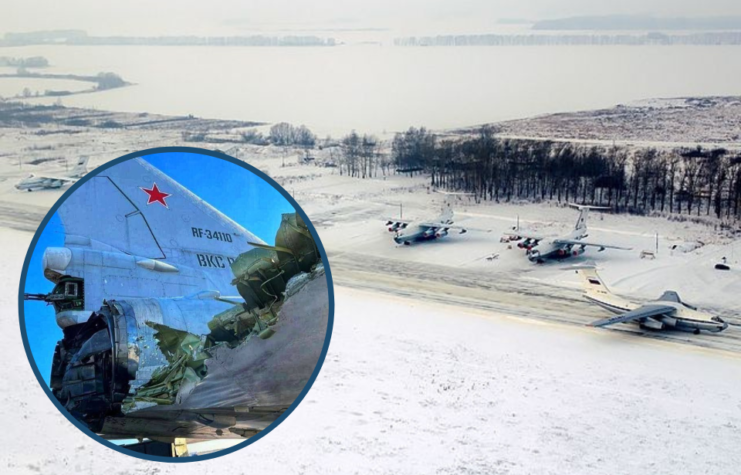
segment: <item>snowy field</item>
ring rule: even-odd
[[[741,291],[741,244],[736,237],[718,232],[711,219],[703,223],[671,221],[661,218],[591,213],[589,240],[632,247],[633,251],[588,251],[585,256],[562,263],[532,265],[520,250],[498,240],[516,221],[543,234],[561,235],[573,227],[577,211],[556,205],[475,203],[463,198],[453,202],[458,222],[493,230],[489,233],[471,232],[420,245],[395,246],[382,218],[398,217],[401,204],[404,217],[431,218],[438,214],[442,196],[429,190],[427,178],[398,176],[361,180],[340,176],[337,169],[298,164],[297,154],[272,147],[242,147],[238,157],[269,173],[297,199],[316,225],[330,259],[337,295],[335,330],[323,371],[305,401],[278,429],[249,448],[214,462],[175,466],[141,462],[106,449],[75,430],[50,403],[35,380],[23,352],[17,321],[17,280],[31,233],[0,228],[0,243],[6,251],[0,265],[9,285],[1,298],[8,330],[0,338],[7,374],[0,391],[2,418],[10,429],[1,433],[2,463],[12,473],[200,473],[329,473],[546,474],[685,473],[734,474],[741,462],[741,330],[738,308]],[[735,324],[721,335],[680,335],[660,340],[656,334],[585,328],[584,324],[607,314],[583,301],[576,276],[563,266],[595,260],[606,283],[616,292],[637,301],[656,298],[667,289],[678,291],[685,301],[716,312]],[[11,187],[18,174],[11,164],[0,170],[0,222],[9,227],[32,227],[64,190],[26,193]],[[74,154],[91,154],[91,169],[114,156],[93,155],[92,150],[75,149]],[[720,273],[712,267],[725,256],[733,271]],[[655,260],[639,259],[641,250],[655,251],[658,232],[658,254]],[[59,164],[38,164],[39,171],[59,169]],[[703,246],[683,253],[698,241]]]
[[[325,365],[311,392],[297,410],[277,429],[248,448],[214,461],[175,466],[145,462],[110,451],[73,428],[56,410],[35,381],[20,342],[14,291],[1,295],[8,330],[0,335],[0,356],[7,364],[0,395],[0,411],[7,430],[0,432],[3,472],[15,474],[72,474],[85,473],[138,474],[294,473],[346,474],[350,473],[523,474],[707,473],[717,475],[736,473],[741,460],[741,357],[735,354],[637,338],[627,334],[526,320],[490,313],[338,288],[335,329]],[[0,231],[0,243],[7,253],[1,265],[9,287],[14,289],[30,234],[5,230]]]

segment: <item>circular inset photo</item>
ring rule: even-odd
[[[36,233],[26,257],[20,281],[20,323],[26,351],[37,378],[54,404],[75,426],[98,441],[120,452],[150,460],[181,462],[211,458],[237,450],[266,435],[292,412],[309,390],[322,365],[330,341],[334,308],[331,276],[324,249],[311,222],[290,195],[267,176],[245,163],[217,152],[176,147],[146,150],[116,159],[80,178],[54,205]]]

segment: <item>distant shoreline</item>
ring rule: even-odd
[[[395,38],[393,45],[399,47],[502,47],[525,46],[741,46],[741,31],[729,32],[702,32],[683,34],[668,34],[660,32],[649,32],[640,34],[635,32],[617,34],[562,32],[550,34],[532,33],[528,32],[520,34],[495,34],[418,36]]]
[[[0,40],[0,47],[14,47],[48,45],[85,46],[230,46],[257,47],[297,47],[314,46],[329,47],[337,45],[334,38],[325,38],[309,35],[266,36],[262,35],[236,36],[100,36],[90,36],[83,30],[53,30],[24,33],[7,33]]]
[[[64,80],[85,82],[94,84],[96,85],[88,89],[78,91],[60,90],[46,90],[42,93],[28,96],[16,96],[10,99],[18,99],[22,100],[46,97],[68,97],[76,95],[95,93],[130,86],[134,84],[126,81],[112,73],[102,73],[96,76],[91,76],[71,74],[61,74],[24,72],[22,73],[6,73],[0,74],[0,80],[9,78],[36,79]]]

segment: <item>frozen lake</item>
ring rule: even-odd
[[[46,56],[53,65],[45,71],[90,74],[111,70],[136,86],[89,95],[63,98],[63,105],[113,110],[249,120],[269,122],[286,121],[309,126],[321,135],[346,133],[351,130],[376,133],[400,131],[414,125],[442,129],[531,116],[539,114],[606,107],[645,98],[708,95],[741,95],[741,47],[657,46],[613,46],[457,47],[405,48],[385,45],[358,44],[333,47],[251,47],[45,46],[0,49],[2,56]],[[56,99],[33,99],[50,103]]]

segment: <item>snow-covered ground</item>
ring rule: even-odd
[[[8,429],[0,435],[3,452],[1,465],[14,473],[199,473],[256,471],[271,473],[737,473],[741,455],[741,327],[733,326],[721,335],[683,335],[670,342],[619,331],[588,329],[581,324],[606,315],[581,299],[576,276],[563,266],[595,259],[612,290],[635,300],[656,298],[666,289],[676,290],[687,301],[741,323],[738,310],[741,291],[741,242],[729,234],[719,233],[712,222],[670,221],[665,218],[592,213],[589,240],[633,247],[632,251],[589,252],[576,260],[539,266],[529,263],[521,250],[498,241],[516,222],[545,234],[564,234],[574,225],[577,212],[554,204],[494,204],[455,199],[457,221],[492,232],[455,234],[436,242],[398,247],[384,226],[383,216],[398,216],[401,204],[404,217],[433,218],[444,198],[430,190],[427,177],[392,176],[361,180],[339,175],[338,169],[298,164],[298,153],[271,147],[244,147],[237,155],[272,176],[294,196],[313,220],[328,252],[337,290],[335,333],[323,371],[306,400],[286,422],[254,446],[214,462],[175,467],[138,461],[106,449],[75,430],[54,408],[34,379],[22,348],[16,316],[17,280],[31,234],[0,228],[0,244],[6,253],[0,263],[9,290],[0,297],[9,331],[0,335],[0,350],[8,375],[0,389],[0,414]],[[10,218],[32,222],[65,190],[23,193],[11,187],[18,174],[11,163],[0,169],[0,218],[8,220],[9,209],[19,206],[31,213]],[[91,168],[113,157],[70,147],[67,155],[91,154]],[[656,251],[656,233],[659,239],[656,260],[640,259],[641,250]],[[723,273],[712,268],[724,256],[733,269]],[[705,245],[689,252],[670,249],[697,242]],[[60,165],[38,164],[41,171]]]
[[[741,286],[741,240],[726,232],[721,233],[712,219],[705,217],[684,221],[671,221],[665,218],[591,213],[588,223],[590,241],[632,247],[631,251],[597,251],[592,248],[579,258],[540,266],[531,264],[516,246],[498,242],[502,233],[511,229],[519,219],[521,225],[545,235],[564,235],[572,229],[577,216],[577,210],[558,204],[531,204],[475,203],[464,197],[453,201],[457,223],[492,230],[488,233],[450,234],[447,238],[424,244],[401,247],[395,245],[384,225],[383,217],[424,218],[437,217],[444,197],[431,190],[426,176],[407,177],[398,175],[362,180],[340,175],[339,169],[298,163],[301,152],[275,147],[240,146],[235,153],[242,159],[266,172],[294,196],[314,222],[330,255],[361,255],[369,260],[392,260],[390,268],[381,270],[395,275],[395,269],[428,264],[442,267],[440,281],[449,272],[466,273],[468,277],[517,281],[524,286],[554,285],[577,293],[579,280],[565,266],[594,260],[600,267],[601,275],[614,291],[638,300],[657,298],[664,290],[675,290],[688,302],[720,311],[725,316],[736,313]],[[8,178],[0,182],[0,218],[13,223],[19,216],[9,216],[11,207],[20,208],[33,214],[29,221],[38,220],[64,190],[27,193],[13,189],[16,171],[10,163],[0,170]],[[112,157],[94,153],[101,144],[92,141],[91,149],[81,148],[75,153],[91,155],[91,169]],[[724,256],[733,269],[729,272],[718,271],[713,268]],[[658,252],[654,260],[640,259],[641,251]],[[697,241],[705,245],[687,253],[680,250]],[[319,163],[328,158],[327,149],[315,153]],[[46,163],[36,165],[42,171],[58,165]],[[120,137],[119,147],[125,148],[125,140]]]
[[[741,98],[737,96],[702,97],[650,99],[619,105],[606,109],[550,114],[492,124],[505,137],[552,139],[581,142],[609,144],[623,144],[666,148],[703,146],[710,147],[722,147],[738,150],[741,146],[741,115]]]
[[[734,474],[741,463],[741,355],[637,338],[632,335],[515,318],[504,315],[338,288],[334,335],[323,370],[306,399],[287,420],[266,437],[247,448],[214,461],[175,466],[145,462],[111,451],[76,430],[54,407],[37,384],[24,355],[18,329],[15,291],[0,296],[7,331],[0,334],[0,356],[6,365],[0,396],[0,414],[6,430],[0,432],[1,464],[5,473],[22,474],[52,473],[61,475],[85,473],[148,474],[285,473],[334,473],[539,474],[691,473]],[[0,229],[0,243],[7,255],[0,263],[6,286],[14,289],[31,234]]]

